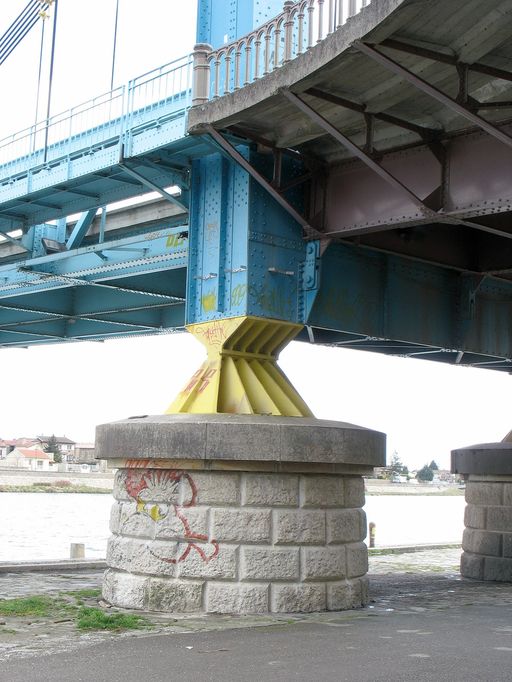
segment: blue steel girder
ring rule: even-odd
[[[80,247],[80,246],[90,227],[96,215],[97,209],[95,208],[86,212],[81,215],[66,243],[66,248],[69,250]]]
[[[283,0],[198,0],[196,43],[208,43],[216,48],[223,44],[228,43],[248,33],[258,26],[264,23],[281,12],[283,8]]]
[[[322,285],[313,307],[307,324],[312,328],[315,341],[369,349],[392,354],[413,355],[427,359],[439,359],[443,354],[446,361],[458,364],[498,363],[499,367],[512,371],[512,281],[470,276],[455,270],[418,262],[345,244],[336,244],[329,247],[322,259]]]
[[[301,235],[301,228],[281,206],[239,165],[219,154],[213,154],[208,157],[195,161],[192,170],[192,195],[187,308],[187,323],[194,323],[235,316],[251,315],[297,322],[304,321],[303,274],[307,247]],[[243,145],[237,150],[261,175],[272,178],[273,159],[270,155],[257,153]],[[288,180],[302,174],[302,164],[287,158],[283,163],[282,176]],[[288,198],[301,210],[302,194],[295,189],[288,192]]]
[[[0,346],[23,346],[37,343],[104,338],[169,331],[184,326],[186,269],[188,258],[188,233],[181,228],[154,230],[148,234],[109,240],[103,243],[16,262],[0,266]]]

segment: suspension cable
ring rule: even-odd
[[[110,90],[113,90],[114,82],[115,61],[116,57],[117,34],[118,30],[119,1],[120,0],[116,0],[115,24],[114,27],[114,37],[112,59],[112,64],[111,77]]]
[[[44,18],[47,16],[46,11],[54,0],[31,0],[25,8],[0,38],[0,65],[5,61],[19,44],[23,40],[40,18]]]

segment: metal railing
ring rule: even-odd
[[[194,61],[194,71],[192,107],[234,91],[268,74],[311,48],[345,23],[350,18],[370,4],[371,0],[285,0],[283,12],[248,34],[216,50],[206,44],[196,44],[193,55]]]
[[[196,45],[193,55],[188,55],[133,79],[129,83],[0,140],[0,173],[3,178],[46,164],[79,151],[117,141],[121,142],[138,128],[152,123],[158,108],[158,119],[234,91],[270,73],[311,48],[372,2],[372,0],[285,0],[283,12],[245,36],[216,50],[205,44]]]
[[[0,140],[0,164],[2,176],[15,174],[20,169],[48,163],[81,150],[96,147],[122,137],[153,117],[155,109],[159,107],[165,115],[166,103],[169,111],[185,110],[190,105],[192,64],[192,56],[186,56],[133,79],[127,85],[116,88],[68,110]]]

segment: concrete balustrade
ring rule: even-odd
[[[352,17],[370,4],[370,0],[284,0],[282,12],[248,34],[214,50],[211,46],[203,44],[195,45],[193,56],[194,80],[192,98],[192,106],[198,106],[209,100],[228,94],[266,75],[307,51],[343,25]]]
[[[366,528],[363,476],[384,461],[385,435],[347,424],[302,418],[219,415],[172,415],[131,420],[98,427],[96,448],[119,469],[115,482],[111,529],[103,597],[116,606],[174,612],[241,613],[291,612],[350,609],[368,603]]]

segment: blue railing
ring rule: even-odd
[[[168,114],[189,108],[191,101],[192,57],[186,56],[133,79],[127,85],[119,87],[7,137],[0,141],[0,178],[5,178],[27,169],[50,163],[84,149],[116,143],[126,135],[132,134],[137,127],[146,125],[153,120],[156,108]]]

